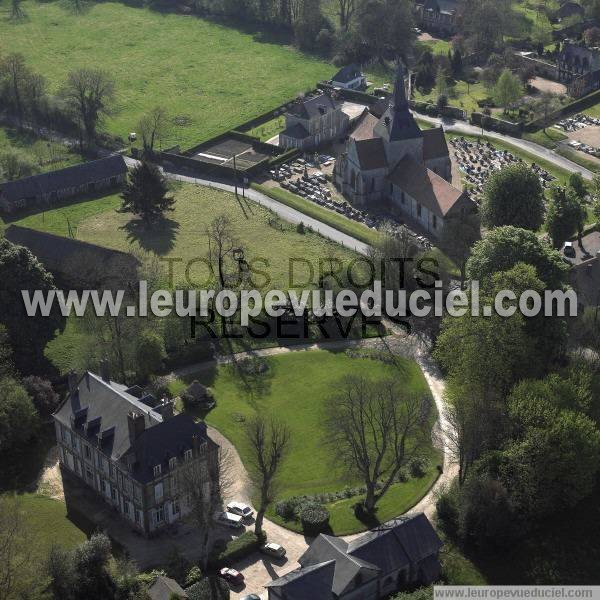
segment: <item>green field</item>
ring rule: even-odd
[[[162,146],[177,143],[187,147],[248,120],[314,86],[317,81],[331,77],[336,68],[325,61],[309,57],[290,47],[279,43],[260,41],[256,35],[193,17],[160,13],[116,3],[91,3],[88,11],[76,15],[60,1],[38,3],[28,0],[21,4],[28,17],[22,23],[0,18],[1,53],[18,52],[24,54],[32,68],[45,76],[51,91],[56,91],[72,68],[102,66],[116,79],[117,108],[106,124],[108,131],[125,138],[130,131],[135,131],[137,121],[144,112],[157,105],[165,106],[176,123]]]
[[[449,104],[453,106],[461,108],[469,113],[481,110],[476,102],[489,97],[490,93],[485,87],[483,83],[466,84],[468,82],[461,80],[457,80],[453,86],[449,86]],[[429,93],[425,93],[415,88],[414,91],[414,100],[417,102],[424,102],[435,103],[437,100],[437,92],[433,88]]]
[[[322,351],[311,351],[280,355],[268,358],[269,371],[246,385],[231,365],[221,365],[217,372],[208,375],[204,373],[172,382],[172,392],[181,393],[184,383],[196,378],[213,388],[218,405],[206,417],[207,422],[215,427],[233,443],[244,461],[248,461],[249,451],[244,438],[242,423],[256,413],[275,416],[289,425],[291,433],[291,451],[283,466],[278,484],[278,497],[337,491],[360,483],[347,475],[326,445],[325,406],[340,380],[349,375],[361,375],[377,380],[400,372],[408,392],[428,394],[428,389],[420,368],[413,362],[401,358],[395,367],[376,360],[350,357],[345,354]],[[410,480],[404,484],[396,484],[382,500],[378,514],[380,520],[388,519],[409,509],[423,496],[437,476],[438,454],[430,448],[426,453],[431,460],[431,468],[423,478]],[[329,505],[332,529],[337,534],[351,533],[365,527],[355,518],[351,505],[357,501],[356,497]]]
[[[0,154],[7,151],[16,151],[29,158],[34,166],[36,172],[44,172],[64,168],[82,162],[83,158],[78,153],[70,151],[65,145],[45,140],[24,131],[19,131],[13,127],[0,126]],[[0,19],[0,29],[2,23]]]
[[[244,132],[248,134],[257,137],[266,142],[278,134],[285,129],[285,116],[278,116],[264,123]]]
[[[215,217],[225,213],[230,219],[236,238],[245,249],[247,259],[264,260],[255,267],[268,275],[256,277],[256,284],[262,287],[268,276],[271,289],[288,289],[290,260],[296,258],[310,260],[318,274],[318,262],[332,255],[346,261],[354,258],[354,252],[343,249],[315,233],[298,234],[294,226],[280,220],[269,211],[250,201],[237,200],[233,194],[210,188],[181,184],[175,188],[176,207],[174,213],[168,213],[164,225],[148,230],[137,228],[138,220],[115,210],[120,204],[117,195],[86,201],[28,216],[16,222],[16,224],[67,236],[67,217],[78,239],[121,250],[152,253],[162,259],[166,268],[166,259],[176,259],[173,269],[174,283],[181,285],[186,283],[185,267],[194,259],[205,259],[208,252],[207,227]],[[199,262],[189,267],[189,283],[200,285],[207,280],[208,272],[205,263]]]

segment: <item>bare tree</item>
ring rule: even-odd
[[[82,68],[69,73],[67,81],[62,90],[62,95],[80,123],[80,128],[89,143],[95,139],[98,127],[106,116],[110,115],[115,96],[115,88],[114,81],[107,72],[97,69]]]
[[[348,31],[356,6],[355,0],[338,0],[338,13],[340,26],[344,31]]]
[[[235,480],[233,470],[231,457],[229,451],[220,447],[213,447],[209,445],[206,456],[185,463],[180,469],[178,475],[178,486],[185,498],[192,519],[201,533],[201,548],[202,552],[200,562],[202,569],[206,570],[210,552],[213,542],[213,536],[215,528],[214,513],[220,510],[223,504],[223,499],[231,488]]]
[[[548,124],[548,119],[549,115],[559,109],[561,105],[558,95],[547,91],[541,93],[535,104],[535,109],[543,115],[543,131],[546,132],[546,128]]]
[[[239,282],[240,270],[241,266],[240,257],[243,257],[244,251],[239,242],[235,236],[232,224],[228,216],[224,214],[218,216],[211,222],[206,231],[209,243],[208,258],[212,275],[217,281],[221,289],[225,289],[229,285],[234,278]],[[233,273],[236,268],[237,272]]]
[[[27,85],[32,75],[25,62],[24,56],[18,53],[14,53],[6,56],[0,63],[0,80],[5,86],[8,92],[9,100],[13,105],[20,125],[22,124],[25,108],[25,99],[27,96]]]
[[[413,458],[419,454],[431,438],[429,430],[430,397],[407,393],[400,379],[391,379],[374,382],[362,377],[350,376],[342,382],[339,393],[328,402],[328,440],[337,461],[342,460],[349,471],[361,477],[367,489],[363,507],[367,513],[372,514],[376,505],[395,481],[401,469]]]
[[[257,536],[261,535],[264,516],[269,506],[273,502],[276,485],[276,479],[281,465],[289,449],[290,439],[290,430],[284,423],[272,419],[268,421],[263,416],[258,416],[247,423],[245,432],[248,443],[252,451],[250,462],[253,481],[260,494],[260,503],[258,507],[255,525],[255,532]]]
[[[156,141],[160,142],[166,134],[168,130],[168,115],[167,110],[163,107],[157,106],[141,118],[138,124],[138,129],[142,138],[144,151],[153,152]]]

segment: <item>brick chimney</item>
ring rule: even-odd
[[[69,394],[71,395],[75,394],[78,388],[78,384],[79,378],[77,374],[74,370],[70,370],[68,374],[68,386]]]
[[[100,362],[100,374],[102,378],[105,382],[110,383],[110,368],[109,363],[107,359],[102,359]]]
[[[144,415],[137,413],[131,410],[128,414],[128,422],[129,438],[131,443],[135,442],[144,431],[145,429],[145,422]]]

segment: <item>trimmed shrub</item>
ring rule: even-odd
[[[263,544],[265,540],[264,536],[258,537],[253,531],[247,531],[238,537],[233,539],[227,543],[225,548],[220,551],[213,552],[210,559],[211,564],[215,567],[225,565],[229,565],[238,560],[257,550],[259,546]]]
[[[276,514],[282,518],[287,521],[295,519],[295,514],[296,502],[292,499],[288,499],[277,502],[275,509]]]
[[[415,457],[411,462],[409,466],[410,473],[412,477],[419,478],[424,476],[426,472],[427,466],[427,460],[421,457]]]
[[[184,587],[189,587],[201,581],[203,576],[201,569],[197,566],[193,566],[189,571],[185,578]]]
[[[323,506],[318,504],[308,504],[302,507],[300,515],[300,519],[304,532],[309,535],[316,535],[324,531],[328,527],[330,514],[328,510]]]

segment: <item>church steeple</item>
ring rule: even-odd
[[[410,110],[406,95],[405,82],[405,70],[401,61],[398,61],[393,95],[390,104],[394,108],[394,112],[401,112]]]

